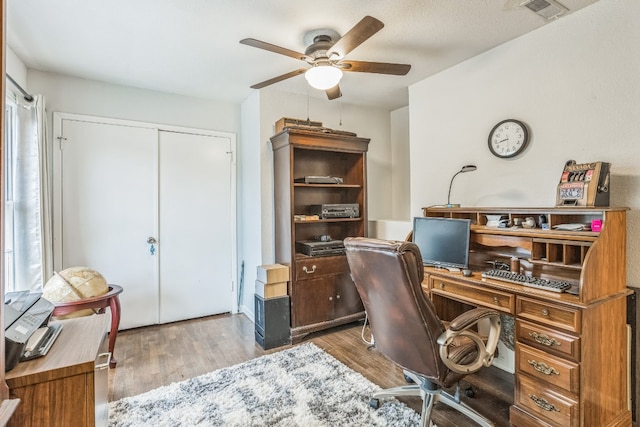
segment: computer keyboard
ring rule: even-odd
[[[493,279],[540,289],[559,293],[568,291],[572,286],[569,282],[550,280],[533,277],[505,270],[492,269],[482,273],[482,277]]]

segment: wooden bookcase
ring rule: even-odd
[[[275,230],[275,261],[290,266],[290,280],[288,290],[291,301],[291,338],[294,343],[302,340],[306,334],[364,318],[364,309],[350,276],[348,264],[344,255],[326,256],[309,256],[296,252],[296,241],[312,240],[326,234],[335,240],[341,240],[349,236],[367,236],[366,155],[369,139],[337,133],[327,133],[287,128],[271,138],[274,155]],[[294,216],[307,214],[309,205],[358,203],[360,217],[307,220],[297,220]],[[308,176],[329,176],[343,178],[342,184],[316,184],[296,183],[295,179]]]

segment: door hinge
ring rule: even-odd
[[[62,151],[64,147],[64,141],[67,141],[67,138],[62,136],[57,137],[57,138],[59,142],[59,150]]]

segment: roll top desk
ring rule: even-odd
[[[464,218],[471,220],[470,265],[474,275],[465,277],[458,273],[427,267],[423,287],[434,303],[441,317],[449,319],[472,306],[490,307],[515,318],[515,379],[514,402],[510,409],[510,423],[516,426],[631,426],[631,417],[628,387],[628,347],[629,334],[626,322],[626,297],[630,293],[626,286],[626,208],[423,208],[423,215],[433,217]],[[517,258],[521,274],[566,281],[574,285],[573,293],[557,293],[481,277],[483,271],[496,264],[508,265]],[[531,217],[536,220],[536,228],[509,227],[503,228],[487,226],[487,215],[500,216],[510,223]],[[565,224],[591,224],[593,219],[601,222],[601,231],[571,231],[562,229]],[[545,219],[548,229],[540,229],[538,218]]]

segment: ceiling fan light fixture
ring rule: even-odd
[[[320,90],[325,90],[330,89],[338,85],[344,73],[339,68],[329,65],[317,65],[312,67],[305,72],[305,77],[309,84],[313,87]]]

